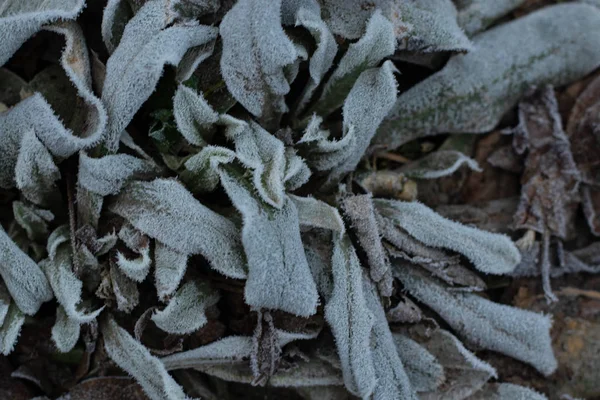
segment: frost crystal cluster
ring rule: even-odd
[[[102,0],[102,23],[84,27],[79,20],[93,5],[81,0],[3,0],[0,7],[0,145],[0,352],[10,355],[27,325],[49,320],[52,352],[87,365],[76,379],[89,378],[110,363],[134,378],[150,399],[218,398],[216,390],[227,382],[290,388],[305,399],[544,399],[528,387],[488,381],[499,377],[494,367],[478,358],[473,351],[485,349],[511,356],[549,376],[557,367],[550,340],[551,317],[490,301],[485,294],[487,276],[513,274],[522,254],[510,237],[454,222],[414,199],[372,190],[367,157],[383,148],[392,149],[435,133],[488,133],[534,86],[563,85],[582,77],[600,66],[600,8],[580,2],[550,6],[504,24],[490,25],[524,1],[446,0],[323,0]],[[442,148],[403,167],[404,186],[449,175],[464,165],[477,172],[478,164],[455,148]],[[420,62],[443,56],[450,58],[443,68],[405,91],[400,60]],[[45,55],[31,55],[32,41],[50,40],[63,46]],[[19,57],[40,57],[30,68],[13,69]],[[106,358],[93,369],[88,364],[93,357]]]

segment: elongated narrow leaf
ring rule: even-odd
[[[399,171],[407,177],[417,179],[435,179],[450,175],[457,171],[461,166],[465,165],[471,169],[478,172],[482,171],[477,162],[458,151],[452,150],[440,150],[427,155],[416,161],[409,163],[402,167]]]
[[[375,9],[383,11],[383,15],[390,15],[392,1],[388,0],[374,0],[368,4],[358,0],[319,0],[323,8],[323,16],[326,22],[332,31],[334,33],[348,39],[358,39],[363,35],[369,19],[373,14]]]
[[[119,43],[126,25],[129,20],[133,16],[133,12],[128,1],[124,0],[108,0],[104,9],[101,27],[102,38],[109,53],[112,53]]]
[[[288,195],[295,204],[298,214],[300,225],[325,229],[337,232],[341,235],[345,232],[345,227],[342,219],[337,209],[322,201],[311,197],[301,197],[292,195]]]
[[[15,181],[17,187],[27,199],[36,204],[45,205],[49,205],[53,197],[53,192],[57,190],[55,183],[60,177],[60,173],[51,155],[41,142],[36,137],[33,129],[29,129],[23,135],[15,168]]]
[[[54,343],[60,352],[70,352],[76,344],[80,335],[80,323],[68,317],[63,307],[59,305],[56,312],[56,320],[51,331],[51,336]]]
[[[78,310],[78,305],[81,301],[83,284],[77,277],[72,270],[72,259],[70,247],[68,227],[63,225],[55,230],[48,239],[48,258],[40,262],[40,265],[46,275],[59,304],[63,307],[66,314],[72,319],[80,323],[87,323],[95,319],[103,309],[103,307],[93,312],[87,313],[83,310]]]
[[[158,172],[158,168],[154,163],[125,154],[108,155],[100,158],[93,158],[82,152],[79,158],[78,180],[84,188],[94,193],[104,196],[117,194],[121,190],[125,184],[134,179],[142,179],[156,176]]]
[[[496,384],[488,384],[484,389],[470,397],[468,397],[468,400],[511,400],[515,399],[524,400],[547,400],[547,397],[529,388],[509,383],[498,383]]]
[[[3,324],[6,317],[12,300],[9,293],[7,288],[3,281],[0,281],[0,327]]]
[[[487,133],[496,126],[503,115],[515,105],[529,87],[546,85],[561,86],[585,76],[600,65],[600,35],[594,35],[600,28],[600,9],[586,4],[569,3],[546,7],[538,11],[480,34],[473,39],[474,50],[465,55],[454,55],[443,69],[402,94],[378,130],[373,143],[391,148],[395,148],[416,138],[443,133]],[[550,30],[554,34],[546,35]]]
[[[109,275],[111,292],[111,297],[116,300],[117,309],[122,312],[129,313],[139,304],[140,296],[136,281],[130,278],[125,274],[122,271],[116,264],[111,262],[110,266]]]
[[[355,169],[366,150],[379,125],[393,105],[396,100],[396,82],[394,78],[395,67],[391,61],[386,61],[381,68],[368,69],[361,73],[345,101],[343,108],[343,128],[346,133],[352,129],[356,139],[354,144],[343,163],[333,169],[331,176],[335,179]]]
[[[38,265],[22,251],[18,247],[10,238],[3,229],[0,228],[0,275],[4,281],[6,287],[20,310],[29,315],[35,314],[43,302],[49,301],[53,296],[51,288],[44,274]]]
[[[186,139],[190,143],[197,146],[203,146],[211,140],[214,129],[213,125],[218,121],[219,115],[212,108],[202,96],[187,86],[180,84],[177,89],[173,102],[173,111],[178,130]]]
[[[335,238],[332,260],[333,288],[330,296],[326,297],[325,316],[334,336],[341,364],[346,388],[352,393],[363,398],[369,397],[373,392],[377,384],[375,367],[370,345],[374,321],[372,312],[367,305],[367,301],[363,292],[362,271],[359,261],[348,237],[344,235],[342,239]]]
[[[113,202],[108,207],[112,211],[128,220],[132,225],[149,236],[158,240],[182,254],[201,254],[208,259],[214,269],[227,276],[235,278],[245,278],[246,274],[244,270],[245,261],[238,231],[232,222],[202,205],[177,181],[166,179],[157,179],[150,182],[133,182],[123,189]]]
[[[178,24],[165,28],[172,20],[169,7],[161,0],[152,0],[147,2],[129,22],[125,28],[121,41],[107,62],[106,75],[102,96],[102,100],[107,107],[109,122],[107,128],[106,147],[113,152],[117,150],[121,133],[137,111],[152,93],[161,75],[164,64],[177,65],[188,49],[214,40],[217,35],[217,28],[202,26],[195,23]]]
[[[17,341],[22,326],[25,320],[25,316],[13,301],[9,307],[3,323],[0,327],[0,354],[7,356],[10,352],[11,353]]]
[[[136,379],[150,398],[154,400],[184,400],[188,399],[183,390],[169,374],[160,360],[150,354],[147,348],[137,341],[126,331],[122,328],[110,317],[103,326],[102,330],[106,351],[111,359],[121,368]]]
[[[34,206],[28,205],[20,201],[13,201],[13,213],[15,220],[27,233],[28,238],[33,241],[44,241],[48,236],[48,223],[54,219],[54,215],[50,211],[39,209]]]
[[[401,399],[416,400],[417,396],[414,388],[413,388],[396,348],[393,337],[388,325],[384,309],[375,287],[366,274],[363,274],[363,289],[367,303],[368,308],[374,317],[373,331],[371,339],[371,349],[377,382],[373,394],[373,400]]]
[[[313,315],[316,311],[318,296],[315,283],[311,275],[301,240],[297,210],[291,199],[285,196],[281,209],[277,209],[263,203],[255,197],[237,171],[231,168],[227,172],[223,166],[220,173],[221,182],[233,203],[243,216],[244,224],[242,231],[242,241],[248,262],[248,277],[245,288],[245,300],[251,307],[283,310],[299,316]]]
[[[406,372],[415,391],[420,392],[432,391],[445,381],[444,369],[432,354],[419,344],[413,340],[400,334],[393,334],[394,342],[400,358],[406,368]]]
[[[505,274],[513,271],[520,261],[520,252],[507,236],[483,231],[460,224],[442,217],[426,206],[417,202],[392,201],[375,199],[374,203],[379,213],[404,229],[412,236],[421,242],[432,247],[450,249],[466,256],[474,265],[480,271],[491,274]]]
[[[439,284],[408,269],[403,268],[397,271],[396,275],[402,282],[409,293],[430,307],[435,311],[466,339],[480,347],[500,352],[527,363],[533,366],[546,376],[550,374],[557,368],[557,362],[554,356],[549,333],[552,322],[550,317],[504,305],[497,304],[473,294],[458,292],[451,292]]]
[[[269,128],[287,109],[284,99],[290,88],[283,71],[284,67],[294,62],[298,56],[293,43],[286,35],[281,26],[281,0],[241,0],[235,4],[222,20],[220,27],[220,32],[223,42],[223,51],[221,59],[222,75],[231,94],[252,114],[263,119]]]
[[[43,25],[59,19],[74,19],[84,7],[85,0],[32,0],[28,1],[14,0],[5,0],[0,11],[0,48],[0,65],[4,65],[9,59],[21,46],[26,40],[40,30]]]
[[[472,50],[472,45],[463,31],[459,26],[457,20],[457,10],[451,0],[398,0],[396,13],[392,16],[398,15],[398,20],[393,21],[399,49],[422,53],[450,51],[455,52],[466,52]]]
[[[357,42],[350,45],[346,53],[325,86],[322,96],[312,111],[316,111],[320,116],[326,116],[340,107],[350,92],[362,72],[377,65],[382,59],[393,54],[395,47],[395,40],[392,23],[377,10],[368,22],[364,36]]]
[[[157,312],[151,318],[158,327],[166,332],[180,335],[192,333],[205,325],[208,321],[205,314],[206,308],[213,306],[219,299],[219,293],[208,285],[207,283],[191,281],[184,284],[174,295],[165,309]]]
[[[494,1],[480,0],[458,0],[456,3],[459,10],[458,15],[458,23],[467,35],[471,36],[485,29],[496,20],[511,12],[511,11],[527,1],[525,0],[498,0]]]
[[[164,300],[168,296],[172,294],[177,288],[185,272],[188,258],[188,254],[182,253],[168,247],[160,242],[156,241],[154,253],[155,255],[155,284],[158,296],[160,300]]]

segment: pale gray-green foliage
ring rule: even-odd
[[[157,179],[150,182],[135,181],[126,186],[108,207],[113,212],[125,218],[136,228],[182,254],[202,254],[210,263],[213,268],[224,275],[235,278],[246,278],[244,269],[245,261],[238,230],[232,222],[201,204],[177,181],[169,179]]]
[[[347,159],[347,155],[351,152],[357,141],[356,132],[353,126],[350,126],[340,139],[329,139],[330,133],[329,131],[322,130],[320,126],[323,120],[320,116],[313,114],[310,119],[303,136],[297,143],[308,148],[306,157],[308,162],[312,168],[321,171],[329,170],[341,164]]]
[[[7,356],[10,352],[11,353],[17,341],[22,326],[25,320],[25,315],[13,301],[9,306],[7,313],[4,319],[3,323],[0,327],[0,354]]]
[[[394,107],[380,126],[373,143],[395,148],[415,138],[442,133],[484,133],[493,129],[505,113],[515,105],[529,87],[547,85],[560,86],[578,79],[594,70],[600,63],[600,35],[596,35],[600,26],[600,10],[590,5],[569,3],[547,7],[523,17],[480,34],[473,38],[474,50],[464,55],[454,55],[443,69],[402,94]]]
[[[337,209],[322,201],[312,197],[302,197],[293,195],[289,195],[290,198],[294,203],[298,213],[298,217],[300,225],[310,227],[326,229],[339,233],[341,236],[345,231],[345,227],[342,219]]]
[[[104,9],[101,26],[101,32],[103,41],[109,53],[112,53],[117,46],[120,40],[126,25],[129,20],[133,15],[133,11],[131,9],[128,1],[124,0],[108,0]]]
[[[435,179],[450,175],[457,171],[461,166],[465,165],[472,170],[478,172],[482,171],[477,162],[469,157],[458,151],[452,150],[440,150],[429,154],[415,161],[408,163],[398,170],[407,177],[417,179]]]
[[[422,392],[433,391],[444,382],[445,378],[444,369],[432,354],[427,351],[423,346],[411,339],[401,334],[393,334],[394,342],[400,358],[404,365],[413,389],[418,392]]]
[[[10,295],[7,288],[3,281],[0,281],[0,327],[3,324],[8,312],[10,305],[12,301]]]
[[[48,234],[48,223],[54,219],[54,215],[48,210],[43,210],[31,205],[26,204],[20,201],[14,201],[12,205],[13,213],[15,220],[26,232],[28,238],[32,241],[46,241]]]
[[[205,147],[186,161],[184,165],[186,170],[182,172],[181,176],[189,189],[193,192],[209,192],[214,190],[218,185],[220,180],[217,167],[221,164],[226,164],[232,162],[236,157],[236,152],[224,147],[210,145]]]
[[[189,281],[182,286],[173,296],[165,309],[156,312],[151,318],[154,323],[162,330],[169,333],[182,335],[191,333],[197,330],[206,324],[208,320],[205,314],[206,309],[216,304],[219,299],[219,293],[206,282]]]
[[[159,171],[158,167],[153,162],[125,154],[120,154],[108,155],[98,158],[89,157],[85,152],[81,152],[79,157],[78,180],[82,187],[94,193],[104,196],[117,194],[130,180],[149,178],[157,175]]]
[[[342,368],[346,388],[352,393],[359,397],[366,398],[372,394],[377,384],[374,360],[371,351],[370,345],[374,322],[372,311],[368,307],[363,291],[362,270],[357,255],[348,238],[345,234],[343,238],[334,238],[334,245],[331,265],[333,277],[333,285],[331,294],[326,297],[325,318],[329,325],[334,336]]]
[[[511,272],[520,261],[520,253],[509,237],[501,234],[491,233],[463,225],[442,217],[426,206],[417,202],[409,202],[374,199],[374,205],[379,213],[401,227],[417,240],[428,246],[436,248],[446,248],[462,254],[469,259],[478,270],[491,274],[505,274]]]
[[[0,47],[0,65],[5,64],[9,59],[21,46],[26,40],[40,30],[43,25],[60,19],[75,19],[85,5],[85,0],[30,0],[26,1],[18,0],[5,0],[0,7]]]
[[[124,254],[118,251],[116,255],[115,263],[127,277],[137,282],[142,282],[146,277],[150,269],[152,261],[150,255],[150,246],[146,246],[139,249],[139,257],[131,259],[127,258]]]
[[[493,1],[483,0],[458,0],[456,1],[458,10],[458,23],[467,35],[471,36],[485,29],[495,21],[507,14],[527,1],[525,0],[497,0]]]
[[[188,254],[179,252],[155,240],[154,256],[155,270],[155,285],[159,299],[163,300],[174,292],[177,288],[185,272],[187,266]]]
[[[339,63],[337,67],[325,85],[322,95],[311,111],[315,111],[322,116],[326,116],[340,107],[352,89],[356,81],[364,70],[377,66],[382,59],[393,54],[395,47],[395,40],[392,23],[377,10],[369,20],[364,34],[359,41],[351,44]]]
[[[323,8],[324,19],[332,31],[334,33],[348,39],[357,39],[361,37],[369,19],[376,10],[382,10],[384,15],[389,15],[391,11],[392,0],[376,0],[369,2],[367,6],[363,7],[365,3],[361,0],[319,0]]]
[[[427,341],[422,344],[436,359],[442,366],[444,370],[446,379],[442,385],[436,390],[420,393],[420,399],[425,400],[462,399],[476,392],[491,378],[497,378],[497,372],[493,367],[478,358],[468,350],[464,346],[458,339],[447,331],[441,329],[437,329],[430,334],[430,336]]]
[[[470,342],[482,348],[500,352],[527,363],[533,366],[545,375],[551,374],[557,368],[557,362],[553,353],[549,332],[552,322],[550,317],[504,305],[497,304],[474,294],[448,291],[445,287],[406,268],[398,268],[395,273],[409,293],[435,311],[454,329],[463,337]]]
[[[283,71],[284,67],[294,62],[298,56],[293,43],[286,35],[280,23],[281,5],[280,0],[239,0],[225,16],[220,25],[220,32],[223,42],[223,51],[221,59],[222,75],[231,94],[252,114],[270,123],[287,110],[284,98],[290,88]]]
[[[468,398],[468,400],[547,400],[547,397],[529,388],[509,383],[497,383],[495,384],[489,384],[481,391]]]
[[[29,129],[23,134],[15,167],[15,180],[16,186],[23,194],[27,199],[36,204],[48,205],[51,199],[52,194],[56,189],[55,181],[60,180],[60,173],[51,155],[41,142],[37,138],[33,129]]]
[[[343,105],[343,127],[344,133],[352,130],[355,137],[354,143],[343,162],[332,170],[330,177],[334,180],[355,169],[367,148],[379,125],[393,105],[396,100],[397,85],[394,77],[395,67],[391,61],[387,61],[379,68],[369,69],[362,72],[349,93]]]
[[[245,287],[245,300],[251,307],[283,310],[299,316],[308,316],[315,313],[318,301],[318,296],[315,283],[311,275],[300,237],[298,214],[293,201],[286,196],[280,209],[274,208],[264,203],[254,195],[238,172],[232,169],[227,171],[223,168],[220,173],[222,184],[234,205],[240,212],[243,218],[242,241],[248,262],[248,275]]]
[[[126,331],[122,328],[110,317],[102,326],[102,332],[106,351],[110,358],[121,368],[134,377],[144,390],[149,397],[154,400],[186,400],[188,399],[183,390],[169,374],[160,360],[152,355],[146,347],[136,340]]]
[[[245,167],[253,171],[253,185],[260,195],[262,200],[276,208],[281,208],[284,201],[285,192],[284,179],[286,168],[285,148],[283,142],[272,135],[255,122],[246,123],[227,116],[228,129],[226,134],[235,143],[236,156],[239,161],[243,163]]]
[[[231,365],[234,363],[240,363],[249,357],[252,350],[252,337],[248,336],[228,336],[212,343],[189,350],[164,357],[161,360],[167,370],[191,368],[197,368],[204,365],[216,365],[220,364]]]
[[[178,130],[185,138],[190,143],[197,146],[204,146],[211,140],[214,129],[213,125],[218,121],[219,116],[206,101],[203,96],[187,86],[180,84],[173,99],[173,111]]]
[[[160,77],[165,64],[177,65],[189,48],[201,45],[214,40],[217,35],[217,28],[199,25],[190,21],[170,26],[173,16],[163,0],[152,0],[147,2],[129,22],[125,28],[121,41],[106,63],[106,77],[102,94],[102,101],[106,105],[109,118],[105,139],[107,148],[114,153],[117,149],[121,133],[137,111],[153,92]]]
[[[303,158],[297,154],[295,149],[291,147],[285,147],[285,154],[286,166],[283,180],[286,190],[293,191],[307,183],[312,173],[310,169]]]
[[[296,52],[296,58],[294,62],[284,67],[283,72],[286,79],[290,85],[297,77],[300,70],[300,65],[309,58],[307,46],[302,42],[301,38],[290,35]],[[275,128],[275,125],[272,126]]]
[[[31,315],[35,314],[43,302],[51,300],[53,296],[52,290],[44,274],[38,265],[13,242],[3,229],[0,228],[0,274],[12,298],[20,310],[26,314]]]
[[[313,387],[308,387],[298,388],[297,391],[305,400],[349,400],[349,395],[346,390],[342,387],[336,386],[315,386]]]
[[[58,350],[63,353],[68,352],[74,348],[80,336],[80,323],[70,318],[66,313],[63,307],[59,305],[56,312],[56,320],[51,330],[51,337]]]
[[[64,309],[65,313],[72,319],[80,323],[87,323],[95,319],[100,313],[104,307],[87,314],[85,310],[81,310],[77,307],[81,301],[83,283],[74,273],[72,269],[72,260],[70,247],[68,226],[63,225],[51,233],[47,244],[48,258],[41,261],[39,265],[43,270],[58,302]]]
[[[457,22],[457,10],[451,0],[400,0],[393,2],[391,18],[395,29],[399,49],[422,53],[439,52],[443,51],[466,52],[472,50],[473,46]],[[394,18],[397,13],[398,17]]]
[[[387,297],[391,296],[393,288],[391,269],[387,255],[383,247],[373,205],[371,195],[358,195],[348,197],[342,201],[342,206],[345,214],[350,221],[351,225],[355,232],[360,246],[366,254],[369,267],[370,276],[373,281],[379,284],[379,288],[381,295]]]
[[[109,271],[110,283],[110,288],[112,288],[112,294],[116,301],[117,309],[122,312],[129,313],[139,304],[140,297],[138,288],[136,282],[130,278],[119,268],[115,265],[111,263],[111,266]]]
[[[325,230],[316,230],[315,229],[302,233],[302,238],[308,263],[319,293],[323,299],[328,300],[331,295],[333,288],[332,265],[332,261],[333,243],[331,239],[332,233]],[[301,219],[300,224],[304,225]]]
[[[77,215],[78,219],[82,225],[87,224],[97,229],[104,201],[103,196],[89,191],[81,186],[80,181],[77,187],[76,199],[77,203]]]
[[[374,317],[374,322],[371,340],[371,349],[377,382],[373,392],[373,400],[401,399],[416,400],[417,396],[415,391],[410,381],[396,348],[392,334],[390,330],[383,306],[374,285],[367,275],[363,273],[363,290],[367,302],[368,308]]]
[[[287,0],[282,2],[282,23],[286,25],[296,24],[294,26],[301,26],[307,29],[313,37],[317,46],[310,57],[309,66],[310,81],[306,84],[300,97],[295,107],[294,113],[297,114],[302,112],[311,98],[324,76],[331,67],[337,52],[338,48],[334,37],[326,23],[321,18],[321,10],[316,0],[307,0],[301,1]]]

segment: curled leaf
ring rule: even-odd
[[[182,84],[181,83],[178,87],[173,100],[173,112],[178,130],[186,139],[190,143],[197,146],[203,146],[211,140],[212,134],[214,129],[213,125],[218,121],[219,116],[206,101],[201,94]]]
[[[80,333],[80,324],[79,322],[68,317],[63,307],[59,306],[56,312],[56,320],[51,331],[51,336],[54,343],[60,352],[66,353],[73,349],[79,339]]]
[[[163,300],[174,292],[177,288],[185,272],[187,266],[188,254],[182,253],[168,247],[160,242],[156,241],[154,253],[155,255],[155,284],[159,299]]]
[[[497,0],[492,2],[485,0],[459,0],[455,1],[459,10],[458,15],[458,23],[467,35],[471,36],[485,29],[496,20],[499,19],[527,1],[525,0]]]
[[[393,334],[394,342],[399,355],[406,369],[406,373],[415,391],[420,392],[433,391],[445,380],[444,369],[432,354],[419,344],[413,340],[400,334]]]
[[[477,162],[469,157],[458,151],[450,150],[440,150],[427,155],[416,161],[409,163],[401,168],[399,172],[403,173],[406,177],[417,179],[435,179],[450,175],[457,171],[461,166],[465,165],[474,171],[480,172],[482,171]]]

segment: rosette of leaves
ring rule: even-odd
[[[547,375],[556,369],[549,333],[550,317],[492,302],[485,297],[483,275],[511,274],[521,257],[508,236],[486,232],[443,218],[421,203],[372,197],[352,178],[377,131],[392,135],[397,145],[414,124],[413,138],[453,129],[441,127],[428,96],[446,90],[445,82],[462,73],[454,64],[472,62],[468,55],[453,55],[446,68],[397,97],[398,72],[390,59],[397,51],[466,52],[473,46],[460,28],[454,3],[378,2],[349,20],[344,13],[359,5],[352,2],[336,8],[337,1],[240,0],[229,7],[216,1],[187,0],[107,1],[101,29],[108,56],[105,61],[90,53],[76,20],[84,1],[8,1],[0,11],[2,61],[8,60],[26,39],[42,28],[64,36],[66,44],[59,62],[74,105],[63,107],[52,89],[14,78],[12,71],[2,70],[3,82],[13,81],[0,100],[7,110],[0,113],[0,187],[10,200],[10,217],[0,232],[0,340],[4,355],[12,350],[27,315],[34,315],[43,303],[55,298],[52,339],[57,351],[66,353],[85,345],[88,360],[100,343],[109,359],[136,379],[151,399],[185,399],[187,391],[217,398],[203,382],[234,382],[292,388],[305,398],[454,399],[491,395],[501,398],[545,398],[525,387],[486,383],[498,373],[471,351],[484,348],[514,357]],[[508,104],[521,95],[513,90],[531,82],[575,79],[599,63],[587,43],[574,43],[568,60],[546,73],[543,62],[507,89],[494,79],[523,59],[510,52],[490,77],[501,104]],[[415,178],[433,179],[452,172],[465,163],[475,170],[478,165],[455,150],[445,150],[407,168]],[[584,15],[586,24],[600,18],[600,12],[588,5],[556,6],[514,22],[511,28],[528,33],[565,12]],[[242,298],[252,329],[237,328],[217,311],[233,298]],[[478,80],[475,87],[453,91],[462,101],[443,100],[456,121],[473,110]],[[503,34],[488,32],[475,42],[482,58],[503,45]],[[174,93],[167,109],[153,107],[151,95],[163,83]],[[154,118],[149,135],[141,134],[132,121],[139,111]],[[213,324],[223,328],[208,341],[191,340]],[[552,46],[544,41],[531,49],[534,58]],[[588,57],[575,70],[571,67],[580,51]],[[405,102],[417,121],[406,125]],[[487,128],[501,111],[499,106],[485,122]],[[426,108],[412,107],[405,97]],[[82,377],[94,373],[85,367]]]

